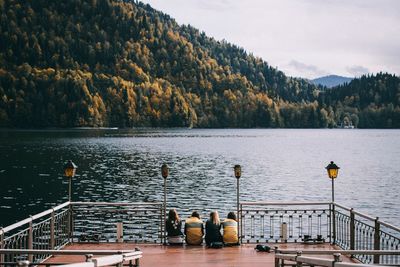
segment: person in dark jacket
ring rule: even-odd
[[[205,238],[206,244],[208,247],[212,246],[212,243],[216,243],[217,242],[222,244],[222,236],[220,231],[221,229],[221,225],[218,212],[214,211],[210,213],[210,218],[206,223],[206,233]]]
[[[170,244],[183,244],[183,240],[182,238],[183,234],[181,230],[182,226],[182,223],[175,209],[171,209],[169,212],[167,221],[166,222],[166,228],[168,240],[169,245]]]

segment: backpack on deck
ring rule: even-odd
[[[272,248],[266,245],[262,245],[258,244],[260,245],[256,245],[255,250],[259,251],[260,252],[270,252],[271,249]]]

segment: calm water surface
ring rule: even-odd
[[[327,177],[324,167],[333,159],[341,168],[335,184],[337,202],[382,219],[396,225],[400,225],[400,163],[400,130],[354,130],[240,129],[199,130],[195,129],[139,129],[135,130],[80,130],[58,131],[0,131],[0,226],[4,226],[67,200],[68,181],[62,176],[63,164],[70,158],[80,167],[74,180],[73,200],[90,201],[163,201],[163,180],[160,175],[160,166],[165,161],[170,167],[167,190],[169,207],[177,207],[181,212],[196,209],[205,214],[214,209],[219,209],[224,217],[226,212],[236,208],[236,180],[233,176],[233,164],[242,164],[241,201],[329,201],[331,197],[331,182]]]

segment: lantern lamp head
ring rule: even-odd
[[[70,178],[74,177],[76,172],[77,166],[78,165],[75,165],[70,159],[64,166],[64,175],[69,178]]]
[[[239,165],[235,165],[234,168],[234,174],[237,179],[239,179],[241,176],[241,166]]]
[[[167,165],[165,164],[163,164],[161,168],[161,173],[163,178],[165,179],[167,178],[169,174],[169,170]]]
[[[332,161],[331,161],[329,165],[326,167],[328,175],[330,179],[336,179],[338,175],[338,170],[341,168],[339,167]]]

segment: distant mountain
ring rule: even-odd
[[[316,85],[320,85],[325,86],[329,88],[335,87],[336,86],[341,85],[345,83],[349,83],[353,78],[346,77],[335,75],[330,75],[322,77],[321,77],[311,80],[312,83]]]

